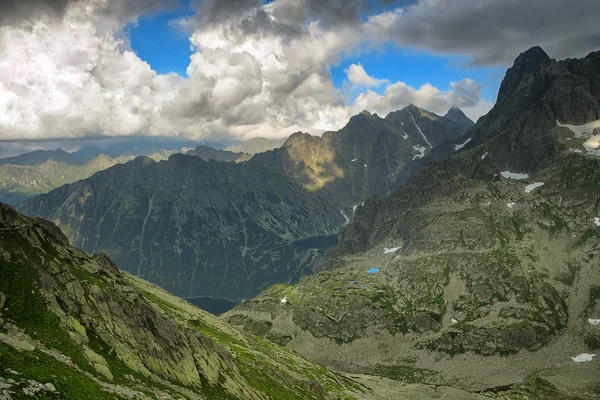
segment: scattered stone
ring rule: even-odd
[[[0,390],[10,389],[13,385],[11,384],[7,381],[2,380],[2,378],[0,378]]]
[[[44,386],[46,391],[51,392],[55,392],[56,390],[55,386],[51,383],[46,383]]]

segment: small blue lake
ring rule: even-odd
[[[378,272],[381,270],[378,268],[372,268],[366,271],[366,272],[370,274],[373,274]]]

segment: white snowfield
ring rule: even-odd
[[[465,142],[461,144],[455,145],[455,151],[457,151],[465,147],[472,139],[470,138],[465,141]]]
[[[543,182],[537,182],[526,186],[525,188],[525,192],[528,193],[530,193],[537,188],[538,188],[545,185]]]
[[[525,173],[515,173],[508,171],[505,171],[501,172],[501,174],[504,178],[508,179],[521,180],[528,179],[529,177],[529,175]]]
[[[556,120],[557,126],[564,127],[572,131],[577,138],[587,139],[583,145],[589,154],[600,156],[600,134],[594,134],[594,129],[600,129],[600,119],[581,125],[577,125],[563,124]]]
[[[388,254],[397,252],[401,247],[396,247],[392,248],[384,248],[384,254]]]
[[[589,362],[592,361],[596,354],[593,354],[583,353],[571,358],[572,360],[577,363]]]
[[[433,147],[425,135],[422,131],[418,124],[417,124],[415,119],[411,112],[409,112],[414,123],[422,137],[426,143],[430,148],[434,148]]]
[[[364,206],[364,201],[358,204],[353,206],[353,217],[356,211],[359,206]]]
[[[345,219],[346,220],[346,224],[349,224],[350,223],[350,219],[346,216],[343,210],[340,210],[341,214]]]
[[[425,154],[426,148],[421,146],[413,146],[414,150],[418,151],[420,154],[414,156],[413,159],[414,160],[423,158]]]

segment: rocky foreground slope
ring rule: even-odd
[[[22,203],[19,209],[26,214],[45,217],[58,224],[75,245],[89,252],[106,252],[124,269],[184,297],[206,296],[236,300],[252,297],[271,284],[281,282],[294,282],[324,262],[331,238],[321,241],[319,237],[335,234],[351,220],[355,206],[370,196],[383,196],[404,183],[422,166],[421,159],[443,140],[462,136],[470,124],[435,115],[413,105],[383,118],[366,113],[356,116],[341,131],[325,133],[322,138],[300,133],[292,135],[281,148],[256,155],[245,163],[205,162],[195,157],[175,155],[160,163],[141,158],[124,165],[120,165],[83,180]],[[201,147],[190,153],[210,158],[214,152]],[[243,155],[220,151],[232,161],[239,161]]]
[[[354,398],[353,391],[360,398],[369,391],[348,379],[330,372],[270,343],[236,331],[218,319],[146,282],[121,273],[106,255],[89,256],[69,244],[67,239],[56,226],[44,220],[26,218],[0,202],[0,396],[4,399],[33,398],[102,399],[319,399]]]
[[[0,398],[4,400],[29,399],[53,399],[220,400],[352,400],[425,399],[475,400],[488,398],[447,386],[401,382],[374,376],[335,373],[271,342],[237,330],[221,320],[143,280],[120,272],[105,254],[90,256],[71,246],[58,227],[45,220],[28,218],[0,202]]]
[[[466,143],[458,154],[428,168],[386,200],[369,200],[357,210],[354,220],[344,232],[329,270],[302,279],[298,286],[276,285],[225,315],[230,322],[297,351],[315,361],[345,371],[377,373],[405,380],[453,385],[466,390],[483,393],[503,393],[510,398],[534,398],[585,399],[600,398],[600,160],[600,51],[580,60],[553,61],[538,47],[522,54],[506,74],[494,109],[456,143]]]

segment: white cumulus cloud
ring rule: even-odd
[[[347,75],[348,80],[353,84],[357,86],[376,87],[380,86],[384,84],[388,83],[388,80],[382,79],[378,79],[374,78],[367,73],[364,68],[361,64],[352,64],[344,71]]]

